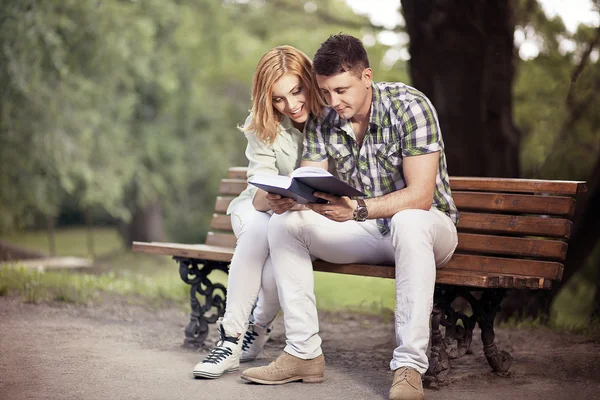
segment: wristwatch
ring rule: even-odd
[[[362,199],[356,199],[357,203],[357,207],[354,211],[354,220],[359,222],[363,222],[367,220],[368,216],[368,210],[366,206],[365,201]]]

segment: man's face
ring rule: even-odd
[[[357,113],[364,114],[369,112],[371,101],[371,95],[370,91],[372,71],[367,67],[362,73],[360,77],[351,72],[345,72],[332,76],[316,75],[316,79],[319,87],[323,94],[328,104],[338,113],[341,118],[350,119],[354,117]]]

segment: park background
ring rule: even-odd
[[[588,181],[589,193],[574,232],[561,289],[537,295],[525,294],[502,317],[506,324],[549,325],[555,328],[598,333],[600,310],[600,260],[598,200],[600,173],[600,27],[599,0],[570,2],[568,22],[552,11],[551,0],[435,1],[406,0],[387,3],[394,17],[383,22],[366,5],[379,1],[311,0],[62,0],[58,1],[4,0],[0,6],[0,247],[1,257],[78,256],[93,259],[93,266],[82,272],[32,270],[7,261],[0,268],[0,295],[15,296],[32,303],[52,301],[94,305],[108,295],[124,296],[130,302],[160,307],[165,304],[188,306],[188,287],[178,279],[176,264],[167,257],[133,254],[128,250],[132,240],[202,243],[208,229],[219,181],[229,166],[245,165],[245,138],[235,127],[244,121],[250,106],[250,85],[254,68],[262,53],[275,46],[289,43],[311,56],[330,34],[345,32],[364,39],[376,81],[403,81],[425,92],[439,111],[451,176],[495,176]],[[317,273],[316,290],[320,309],[349,309],[392,316],[394,284],[391,280]]]

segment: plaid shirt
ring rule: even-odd
[[[438,171],[432,205],[444,212],[457,224],[458,213],[451,194],[442,137],[434,107],[426,97],[416,89],[401,83],[372,83],[373,97],[370,114],[370,124],[360,149],[357,145],[350,121],[342,119],[333,109],[326,107],[319,118],[310,118],[305,127],[303,160],[320,162],[329,158],[334,162],[338,177],[364,193],[369,197],[378,197],[406,187],[402,166],[403,158],[436,152],[440,152]],[[390,218],[376,220],[380,231],[384,235],[390,231]]]

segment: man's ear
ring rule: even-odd
[[[372,80],[372,69],[370,68],[365,68],[362,73],[362,79],[365,84],[365,85],[367,88],[371,86]]]

